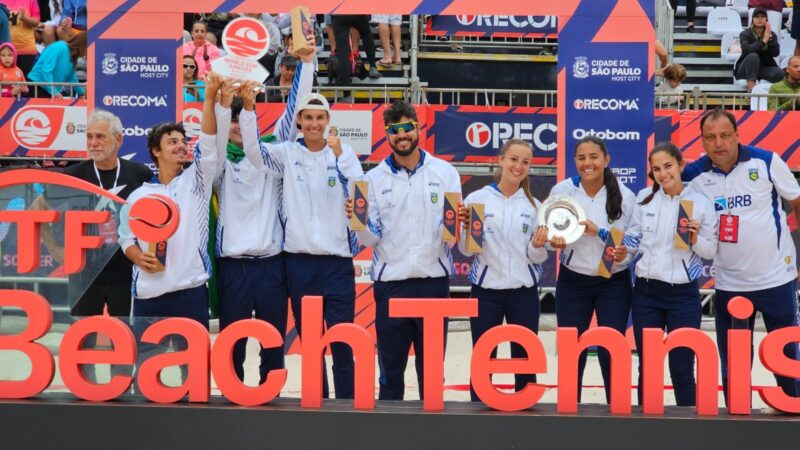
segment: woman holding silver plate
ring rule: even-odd
[[[458,247],[464,255],[473,257],[469,276],[472,286],[471,296],[478,299],[479,315],[470,319],[473,345],[488,329],[502,324],[504,317],[508,324],[520,325],[538,333],[540,308],[537,285],[542,273],[541,265],[548,257],[545,247],[548,231],[537,222],[537,210],[542,204],[532,196],[529,186],[529,170],[532,157],[532,147],[528,142],[517,139],[510,139],[501,148],[495,182],[467,196],[458,212],[464,225]],[[482,247],[479,252],[470,251],[465,234],[473,232],[472,226],[477,230],[482,228]],[[471,224],[469,207],[481,203],[484,208],[483,226]],[[521,391],[528,383],[537,381],[534,374],[516,374],[515,379],[515,391]],[[511,343],[511,354],[513,358],[523,358],[527,355],[520,345]],[[476,394],[471,390],[472,401],[478,401]]]
[[[575,149],[575,162],[579,175],[562,181],[552,188],[550,196],[540,210],[540,222],[548,226],[549,246],[561,251],[561,265],[556,286],[556,312],[558,327],[575,327],[581,334],[589,328],[593,314],[597,315],[597,325],[610,327],[624,334],[627,326],[631,302],[631,277],[627,266],[629,259],[624,245],[617,245],[613,252],[613,260],[604,266],[603,260],[607,240],[614,227],[622,231],[627,228],[635,207],[635,195],[618,180],[608,167],[610,158],[604,141],[594,136],[587,136],[579,141]],[[607,402],[610,398],[610,354],[600,347],[598,353]],[[578,397],[580,401],[583,372],[585,368],[587,353],[583,352],[579,358]],[[607,277],[600,274],[604,267]]]

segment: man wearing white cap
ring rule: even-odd
[[[341,323],[352,323],[354,319],[355,285],[352,257],[358,250],[358,242],[341,205],[350,195],[350,182],[361,178],[363,173],[359,160],[351,148],[334,134],[325,138],[325,131],[330,121],[329,104],[323,96],[311,93],[303,97],[298,105],[297,123],[303,135],[298,141],[262,145],[260,154],[247,153],[247,157],[254,166],[283,178],[283,194],[280,217],[285,233],[286,264],[288,287],[297,328],[302,340],[301,319],[301,297],[308,295],[321,295],[324,299],[324,317],[328,327]],[[334,383],[337,398],[353,398],[353,382],[354,376],[352,350],[345,344],[332,344]],[[255,145],[249,141],[259,138],[253,133],[243,134],[245,148]],[[323,394],[327,396],[327,378],[323,376]]]

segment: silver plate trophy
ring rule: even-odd
[[[546,225],[548,229],[548,241],[555,236],[563,237],[568,245],[578,240],[583,234],[586,226],[579,223],[586,220],[586,215],[584,209],[575,200],[570,197],[561,195],[550,196],[539,209],[538,214],[538,221],[539,225]]]

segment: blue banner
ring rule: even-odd
[[[569,36],[562,36],[559,58],[563,58],[566,71],[566,155],[571,156],[577,142],[585,136],[593,135],[605,140],[611,157],[610,167],[622,182],[635,193],[646,186],[646,170],[647,141],[654,129],[654,87],[648,73],[648,48],[646,43],[590,43],[564,42]],[[566,177],[577,175],[577,169],[569,156],[566,168]]]
[[[557,16],[520,16],[498,15],[459,15],[455,16],[432,16],[425,33],[432,35],[461,35],[468,34],[473,36],[502,37],[501,35],[515,35],[533,37],[527,35],[544,35],[557,33]]]
[[[147,130],[157,123],[175,120],[176,102],[176,55],[179,41],[171,40],[130,40],[100,39],[96,41],[95,56],[95,107],[110,111],[121,118],[124,130],[124,138],[120,153],[121,157],[133,155],[132,159],[147,164],[152,163],[146,144]]]
[[[534,150],[534,164],[551,164],[555,162],[557,145],[556,124],[556,113],[554,109],[532,108],[477,107],[439,107],[433,106],[429,108],[428,127],[428,147],[434,150],[437,156],[448,155],[450,160],[473,162],[495,162],[502,144],[507,140],[513,138],[522,139],[531,143]]]

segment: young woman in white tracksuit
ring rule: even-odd
[[[538,282],[542,272],[540,264],[546,260],[548,255],[545,246],[547,239],[547,229],[537,223],[537,213],[541,203],[531,195],[529,185],[529,170],[532,157],[532,146],[524,140],[510,139],[501,147],[497,181],[467,196],[460,213],[464,227],[468,227],[468,209],[470,204],[483,203],[485,210],[483,252],[475,254],[468,252],[465,246],[467,229],[463,230],[458,249],[465,255],[473,257],[469,277],[472,287],[471,296],[478,299],[479,315],[470,319],[473,346],[488,329],[502,324],[504,319],[509,324],[520,325],[538,333],[540,309],[538,293]],[[534,374],[517,374],[515,378],[515,390],[519,391],[529,383],[537,381]],[[511,358],[524,358],[526,354],[522,346],[511,344]],[[472,401],[478,401],[476,394],[471,390]]]
[[[576,327],[581,334],[589,328],[593,314],[597,315],[597,325],[611,327],[624,334],[627,326],[630,309],[631,281],[623,246],[615,248],[615,262],[612,267],[610,279],[597,274],[598,266],[601,261],[607,237],[612,227],[626,229],[634,210],[635,196],[629,189],[621,185],[608,167],[610,157],[603,140],[593,136],[587,136],[579,141],[575,149],[575,162],[579,175],[562,181],[552,188],[550,195],[567,195],[580,204],[586,213],[585,232],[578,240],[567,246],[561,237],[554,237],[549,244],[553,247],[561,250],[559,272],[556,287],[556,310],[558,327]],[[610,400],[610,355],[605,349],[599,348],[598,356],[605,385],[606,400]],[[579,361],[578,386],[578,399],[580,400],[583,373],[588,352],[582,352]]]
[[[670,332],[679,328],[699,328],[701,321],[701,304],[697,279],[701,274],[703,264],[700,258],[711,259],[717,252],[717,217],[712,203],[705,196],[682,183],[681,174],[684,164],[680,150],[671,143],[660,143],[653,148],[648,158],[651,168],[649,176],[654,182],[653,186],[644,189],[638,194],[637,203],[625,240],[631,252],[638,253],[641,257],[635,266],[636,278],[632,300],[632,314],[635,338],[639,354],[639,404],[642,398],[642,362],[644,355],[642,345],[642,329],[657,328]],[[669,352],[669,366],[677,406],[695,406],[694,354],[690,349],[679,348]],[[693,201],[693,211],[687,227],[691,230],[689,249],[676,249],[674,243],[681,200]]]
[[[324,299],[324,319],[328,327],[341,323],[352,323],[355,315],[355,272],[352,259],[359,247],[355,233],[349,229],[349,223],[342,205],[349,197],[351,181],[359,180],[363,175],[362,167],[354,151],[335,136],[325,137],[325,131],[330,119],[328,100],[318,94],[308,94],[298,103],[298,125],[304,137],[298,141],[261,145],[258,153],[246,152],[246,157],[258,169],[282,178],[283,184],[279,215],[285,235],[284,248],[286,259],[287,282],[296,327],[302,339],[301,318],[303,296],[320,294]],[[331,345],[336,398],[353,398],[354,369],[352,351],[347,344],[336,343]],[[256,133],[246,133],[243,137],[245,147],[258,146]],[[327,377],[323,377],[323,395],[328,394]]]

